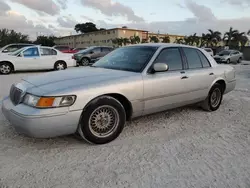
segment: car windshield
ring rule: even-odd
[[[122,47],[115,50],[111,52],[107,55],[102,58],[92,65],[92,67],[97,67],[111,69],[129,71],[136,72],[140,72],[142,71],[158,48],[159,47],[145,46],[131,46],[129,47]]]
[[[224,50],[220,52],[219,51],[218,55],[229,55],[231,52],[232,51]]]
[[[25,48],[26,47],[19,49],[13,52],[9,53],[9,55],[16,56]]]

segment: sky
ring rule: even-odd
[[[130,28],[143,29],[154,32],[183,35],[198,34],[205,33],[208,29],[217,30],[223,33],[228,30],[231,26],[241,32],[247,32],[250,28],[250,0],[160,0],[0,0],[0,29],[5,28],[12,29],[29,35],[32,40],[39,35],[49,35],[62,36],[75,34],[74,27],[77,23],[94,22],[98,28],[110,28],[126,26]]]

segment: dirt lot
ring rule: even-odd
[[[52,139],[32,139],[17,134],[9,125],[0,111],[0,188],[7,187],[20,187],[25,188],[32,187],[36,188],[41,187],[66,188],[73,187],[103,187],[107,188],[128,187],[156,188],[160,187],[187,188],[195,187],[200,188],[216,188],[220,187],[227,188],[250,187],[250,81],[250,65],[237,65],[237,89],[225,96],[221,107],[218,111],[210,113],[201,110],[195,107],[186,107],[141,118],[130,122],[118,139],[106,145],[94,146],[78,140],[71,136]],[[11,83],[18,81],[29,74],[39,74],[37,73],[17,73],[6,76],[0,75],[0,100],[8,93]]]

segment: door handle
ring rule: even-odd
[[[214,73],[209,73],[209,75],[214,75]]]
[[[182,77],[180,78],[182,79],[188,79],[188,76],[184,76]]]

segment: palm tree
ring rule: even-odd
[[[184,44],[184,42],[183,38],[176,38],[175,42],[174,43],[180,44]]]
[[[231,26],[229,30],[229,31],[225,33],[223,39],[226,43],[227,46],[230,46],[235,35],[238,35],[236,34],[240,32],[238,30],[234,30]]]
[[[161,37],[163,43],[170,43],[170,37],[168,36],[163,36],[165,37]]]
[[[159,38],[155,36],[150,36],[149,39],[150,37],[150,42],[158,43],[159,42]]]
[[[202,35],[200,39],[200,47],[208,46],[208,42],[209,38],[208,34],[206,34],[202,33]]]
[[[148,43],[148,40],[146,39],[142,39],[142,43]]]
[[[134,36],[136,35],[132,36],[131,35],[130,40],[131,44],[136,44],[140,43],[140,37],[138,36]]]
[[[212,46],[215,44],[216,47],[218,43],[219,42],[221,41],[221,32],[217,31],[214,31],[210,29],[208,31],[210,32],[207,34],[208,44],[210,44]]]
[[[124,46],[125,46],[130,43],[130,40],[127,38],[123,38],[123,42]]]
[[[245,32],[240,32],[242,33],[234,33],[232,39],[232,44],[234,48],[238,48],[240,43],[241,47],[241,48],[245,46],[248,40],[247,35],[246,37]]]

